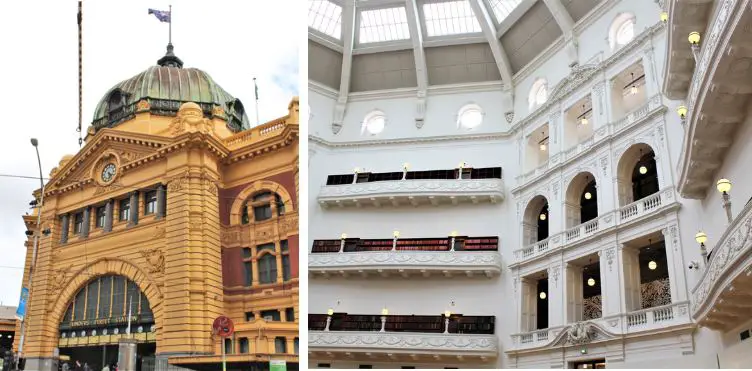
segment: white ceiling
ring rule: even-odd
[[[406,87],[424,89],[429,85],[491,81],[502,81],[510,88],[513,75],[560,37],[571,35],[573,24],[603,0],[309,0],[309,78],[346,95],[350,92],[402,88]]]

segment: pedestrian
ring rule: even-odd
[[[109,365],[105,364],[105,365],[102,370],[103,371],[110,371],[110,369]]]
[[[62,365],[62,371],[69,371],[70,368],[67,362],[64,361]]]
[[[76,360],[74,370],[76,371],[80,371],[82,370],[82,366],[79,360]]]
[[[84,362],[83,371],[92,371],[91,367],[88,364],[88,362]]]

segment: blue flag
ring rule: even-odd
[[[153,9],[149,8],[151,9],[148,9],[148,14],[154,14],[157,18],[159,21],[164,22],[170,23],[171,21],[171,12],[169,11],[164,11]]]
[[[16,316],[17,318],[21,320],[24,318],[26,311],[26,304],[28,299],[29,293],[28,289],[24,287],[23,289],[22,287],[21,295],[19,301],[19,305],[17,309]]]

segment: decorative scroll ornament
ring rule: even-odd
[[[615,248],[611,248],[607,250],[605,254],[607,262],[609,266],[609,271],[612,271],[612,265],[615,255]]]
[[[583,299],[583,320],[589,320],[601,318],[602,314],[602,295],[596,295],[588,298]]]
[[[145,260],[147,264],[149,273],[161,274],[164,273],[165,267],[165,261],[164,256],[160,249],[153,249],[149,250],[143,250],[139,252]]]
[[[511,124],[513,122],[514,118],[515,115],[513,111],[511,112],[506,112],[505,114],[505,118],[507,122]]]

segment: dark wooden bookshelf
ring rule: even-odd
[[[454,169],[440,170],[408,171],[405,175],[403,172],[390,172],[378,173],[362,172],[357,174],[357,179],[355,174],[348,174],[328,175],[326,185],[340,185],[345,184],[374,182],[385,181],[398,181],[403,179],[403,175],[407,180],[451,180],[460,178],[459,168]],[[502,179],[502,171],[501,167],[482,168],[469,168],[463,168],[462,179]]]
[[[401,251],[447,251],[451,250],[451,237],[443,237],[441,238],[420,238],[398,239],[396,245],[396,250]],[[454,249],[457,251],[498,251],[499,240],[498,237],[471,237],[459,236],[455,238],[455,244]],[[349,238],[345,240],[344,252],[390,251],[391,251],[394,243],[393,239],[367,239]],[[331,253],[340,251],[341,240],[316,240],[313,242],[312,253]]]
[[[443,333],[445,329],[445,317],[441,315],[388,315],[384,327],[386,332],[435,333]],[[369,331],[378,332],[381,328],[381,315],[358,315],[343,313],[333,313],[329,329],[331,331]],[[450,316],[449,333],[476,334],[494,334],[495,328],[495,316],[465,316],[461,314],[454,314]],[[326,314],[309,314],[309,330],[322,331],[326,326]]]

